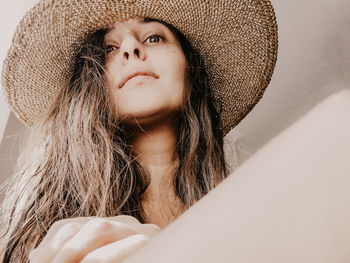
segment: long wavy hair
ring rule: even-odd
[[[3,229],[0,259],[4,262],[28,262],[28,253],[39,244],[52,224],[58,220],[76,217],[97,216],[106,217],[124,214],[133,216],[143,223],[149,222],[141,203],[143,194],[150,183],[150,174],[147,168],[139,162],[126,142],[127,133],[113,112],[113,103],[104,80],[104,37],[106,30],[102,29],[88,37],[76,57],[74,70],[68,87],[61,91],[48,116],[44,121],[31,128],[28,143],[20,158],[3,206]],[[174,27],[161,21],[157,21],[164,23],[176,36],[180,42],[187,61],[187,79],[189,84],[184,93],[176,147],[176,151],[179,161],[173,170],[172,180],[173,189],[181,205],[174,213],[179,215],[221,182],[227,175],[223,149],[223,137],[219,127],[219,116],[210,93],[206,71],[200,56],[187,39]],[[154,19],[144,19],[150,22]]]

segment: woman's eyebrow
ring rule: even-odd
[[[141,24],[147,24],[151,22],[156,22],[158,21],[150,18],[141,18],[136,22],[139,22]],[[111,26],[107,27],[106,35],[110,32],[115,29],[115,27],[113,23]]]
[[[140,18],[135,20],[138,20],[136,21],[142,24],[153,22],[157,22],[157,21],[156,19],[148,18]],[[113,25],[110,27],[109,27],[108,31],[112,30],[116,27]],[[127,21],[126,19],[125,21]]]
[[[163,26],[166,26],[162,24],[162,23],[155,19],[149,18],[139,18],[141,19],[137,19],[137,21],[140,25],[141,26],[152,23],[156,22],[158,30],[164,30]],[[106,28],[105,39],[105,41],[109,39],[108,37],[109,33],[115,29],[116,29],[117,26],[116,26],[113,24]]]

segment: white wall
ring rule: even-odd
[[[271,84],[266,91],[262,100],[244,120],[237,126],[237,130],[244,136],[243,141],[253,153],[274,136],[298,119],[319,101],[330,94],[344,88],[350,88],[350,0],[271,0],[276,12],[279,28],[279,53],[276,67]]]
[[[10,114],[1,89],[0,96],[0,139],[1,143],[0,148],[0,183],[11,174],[19,152],[18,145],[18,139],[20,136],[16,135],[23,128],[21,123],[15,120],[14,116]],[[12,36],[18,23],[26,10],[33,6],[33,5],[36,0],[1,0],[0,5],[0,31],[1,35],[0,44],[0,69],[2,72],[2,64],[12,40]],[[0,201],[2,198],[3,193],[0,193]]]
[[[0,30],[1,34],[0,45],[0,73],[2,70],[2,64],[5,57],[8,49],[10,45],[15,28],[18,23],[25,12],[27,10],[37,1],[35,0],[2,0],[0,3]],[[4,94],[0,91],[0,141],[1,141],[6,125],[9,115],[9,110],[5,102]]]

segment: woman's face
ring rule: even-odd
[[[106,71],[105,77],[107,86],[111,93],[115,104],[115,109],[117,114],[123,122],[132,123],[136,122],[140,123],[166,117],[167,115],[172,116],[180,110],[183,100],[182,93],[186,84],[185,78],[186,64],[186,60],[180,44],[176,37],[168,27],[161,23],[157,22],[145,22],[141,19],[130,19],[124,22],[116,22],[111,25],[105,37],[105,47],[107,52],[105,65]]]

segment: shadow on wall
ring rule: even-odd
[[[13,172],[20,152],[20,148],[22,144],[24,137],[23,138],[26,127],[16,118],[12,112],[11,112],[8,120],[6,128],[3,135],[2,141],[0,147],[0,184],[2,184]],[[4,193],[0,192],[0,202],[3,198],[3,194]]]

